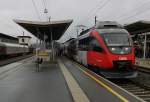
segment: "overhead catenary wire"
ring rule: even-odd
[[[112,17],[114,18],[121,18],[127,15],[127,13],[131,13],[131,11],[128,12],[127,13],[124,13],[122,15],[113,15]],[[135,10],[141,7],[141,6],[140,7],[139,6],[132,10],[132,11]],[[106,18],[111,16],[109,15]],[[138,1],[138,3],[142,3]],[[122,9],[121,7],[120,9]],[[143,5],[142,5],[143,6]],[[116,11],[115,11],[116,12]]]
[[[97,5],[93,7],[95,8],[93,8],[88,12],[87,16],[91,14],[91,12],[92,12],[96,10],[98,6],[100,6],[102,2],[102,0],[98,3],[97,4]],[[85,18],[83,19],[80,21],[85,20]]]
[[[149,9],[149,6],[143,9],[140,10],[142,11],[138,11],[134,13],[134,14],[124,18],[120,18],[119,21],[128,20],[131,18],[136,17],[134,16],[140,15],[144,13],[148,12],[150,11],[146,9]]]
[[[35,0],[32,0],[32,3],[36,13],[39,20],[41,21],[40,15],[38,11],[38,9],[34,1]]]
[[[140,15],[149,11],[144,11],[146,12],[136,12],[135,14],[123,19],[121,19],[121,21],[126,20],[128,20],[134,17],[139,14]]]
[[[46,13],[46,18],[49,22],[51,18],[49,17],[48,16],[48,10],[46,4],[46,0],[41,0],[43,5],[44,11],[45,15]]]
[[[39,16],[38,10],[34,1],[35,0],[32,0],[32,3],[36,13],[39,20],[41,21],[40,14]],[[21,31],[14,29],[16,28],[12,28],[14,27],[10,25],[5,22],[4,23],[5,25],[10,28],[16,30],[19,34],[20,32]],[[0,21],[3,22],[3,20]]]
[[[119,21],[126,20],[131,18],[135,16],[136,15],[142,13],[140,14],[147,12],[149,10],[147,10],[143,12],[142,12],[137,9],[140,9],[144,7],[145,7],[146,4],[149,4],[150,1],[146,2],[143,4],[133,9],[132,12],[136,10],[138,10],[138,11],[133,13],[133,15],[127,16],[125,15],[128,15],[129,12],[131,15],[131,11],[123,14],[115,18],[117,19],[119,19]],[[114,18],[116,17],[112,17]],[[142,11],[143,11],[143,10],[142,9]]]
[[[46,6],[46,1],[44,0],[42,0],[44,8],[48,8]]]
[[[98,8],[95,12],[94,14],[98,12],[100,11],[98,10],[102,10],[110,1],[111,0],[107,0],[107,1],[103,3],[103,5]]]
[[[110,1],[111,0],[107,0],[101,5],[100,6],[101,2],[99,3],[95,9],[91,10],[91,13],[89,14],[93,14],[91,16],[87,17],[87,19],[86,19],[82,22],[89,21],[87,20],[93,16],[98,12],[104,8],[105,6],[106,8],[106,6]]]
[[[136,16],[136,15],[145,13],[149,11],[150,10],[146,10],[147,8],[146,9],[142,9],[142,11],[133,12],[133,15],[129,16],[125,16],[128,14],[126,13],[117,17],[118,20],[119,18],[119,21],[124,20],[126,20]],[[141,8],[145,7],[146,4],[149,4],[149,1],[139,6],[132,10],[133,11],[137,9],[137,10]],[[92,17],[96,12],[100,11],[98,10],[104,8],[105,4],[106,3],[107,5],[108,1],[104,3],[102,4],[104,5],[98,8],[100,9],[96,8],[97,10],[96,9],[95,13],[93,13]],[[85,21],[83,22],[88,21],[88,19],[92,16],[88,17],[88,18],[84,20]],[[93,12],[94,10],[92,8],[91,12]],[[139,1],[139,3],[140,3],[140,2]],[[98,4],[98,6],[99,6],[99,5]],[[130,13],[131,13],[131,12],[130,11]],[[109,14],[109,16],[110,16],[110,15]],[[114,19],[114,16],[113,17]],[[93,10],[93,11],[92,11],[92,10]]]

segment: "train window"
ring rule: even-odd
[[[131,40],[128,34],[126,33],[106,33],[108,34],[104,33],[106,34],[102,34],[103,38],[105,41],[108,47],[109,46],[121,46],[119,45],[124,46],[131,46]]]
[[[100,44],[97,39],[93,38],[91,38],[89,45],[94,46],[101,47]]]
[[[91,37],[89,37],[79,40],[79,49],[85,51],[87,51],[89,46],[90,38]]]
[[[103,50],[100,44],[96,38],[91,38],[90,40],[89,47],[90,45],[90,49],[92,49],[94,51],[102,52]]]
[[[24,39],[22,39],[22,42],[24,42]]]
[[[68,46],[68,52],[71,54],[76,55],[77,54],[76,51],[77,50],[76,45],[76,40],[74,40],[70,42]]]

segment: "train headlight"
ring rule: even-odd
[[[131,47],[122,47],[118,46],[120,47],[110,47],[109,49],[112,53],[117,54],[129,54],[131,51]]]
[[[127,47],[125,47],[125,51],[128,51],[130,49]]]
[[[114,51],[117,49],[112,47],[111,50]]]

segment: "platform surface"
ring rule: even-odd
[[[35,65],[32,61],[28,61],[28,62],[22,64],[18,69],[14,71],[9,73],[10,74],[4,77],[0,80],[0,102],[74,102],[72,101],[72,97],[70,94],[63,76],[57,64],[50,64],[46,63],[46,64],[42,66],[42,68],[41,72],[36,72],[35,69]]]
[[[65,69],[71,74],[72,78],[74,78],[77,83],[82,91],[83,91],[82,94],[86,95],[88,100],[91,102],[124,102],[126,101],[119,98],[119,97],[113,94],[108,90],[104,87],[98,84],[98,83],[88,76],[78,68],[77,69],[78,66],[74,64],[65,58],[58,59],[61,61],[57,63],[59,64],[53,63],[49,63],[47,62],[40,66],[41,67],[41,71],[36,73],[35,68],[35,64],[33,60],[33,58],[29,58],[25,61],[22,61],[14,63],[10,66],[10,65],[5,66],[7,69],[7,67],[11,67],[9,71],[5,71],[1,74],[0,75],[0,102],[74,102],[74,97],[67,82],[64,74],[61,69],[63,67],[58,63],[64,64]],[[121,91],[121,90],[114,86],[111,87],[107,82],[106,84],[109,86],[123,97],[129,101],[130,102],[140,102],[140,100],[139,100],[125,92]],[[95,76],[98,80],[103,80],[99,78]],[[73,80],[69,78],[68,78],[68,80]],[[105,81],[101,82],[105,83]]]
[[[140,58],[142,59],[139,58],[136,58],[136,64],[134,64],[140,67],[143,67],[149,69],[150,69],[150,59],[149,58],[145,59]]]

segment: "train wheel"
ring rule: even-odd
[[[89,64],[87,68],[91,70],[92,70],[92,66],[90,65]]]
[[[99,73],[99,69],[96,67],[93,68],[95,73]]]
[[[89,69],[94,72],[97,73],[99,73],[99,68],[89,65],[88,64],[88,69]]]

